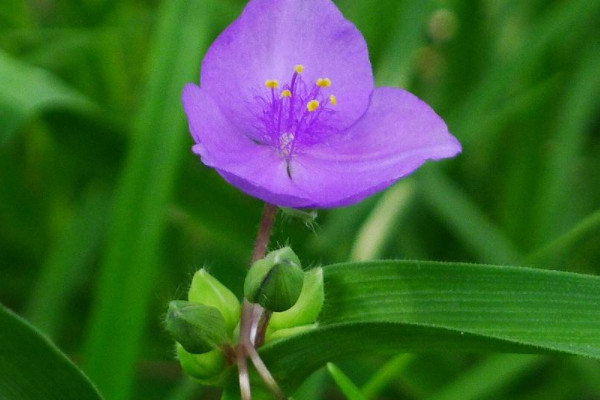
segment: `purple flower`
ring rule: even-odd
[[[193,149],[207,166],[213,167],[229,182],[249,194],[276,205],[292,207],[335,207],[353,204],[383,189],[412,172],[426,161],[452,157],[461,151],[460,143],[449,133],[443,120],[426,104],[410,93],[397,88],[375,88],[365,40],[355,26],[346,20],[331,0],[251,0],[240,17],[217,38],[203,60],[200,86],[189,84],[184,88],[183,103],[196,144]]]

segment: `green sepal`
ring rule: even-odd
[[[313,323],[315,324],[304,325],[281,329],[273,330],[275,329],[268,329],[266,336],[266,342],[268,342],[293,336],[310,331],[318,327],[318,323]]]
[[[269,327],[274,330],[290,328],[298,326],[307,325],[316,322],[323,306],[324,302],[324,294],[323,271],[321,267],[317,267],[305,272],[303,287],[299,299],[293,307],[286,311],[273,313],[270,320]]]
[[[213,307],[198,303],[193,303],[186,301],[171,301],[169,307],[166,318],[166,328],[174,339],[184,347],[189,352],[193,354],[198,354],[205,353],[220,347],[228,341],[228,335],[226,329],[225,321],[219,310]]]
[[[220,386],[224,383],[229,371],[225,356],[221,350],[216,349],[203,354],[192,354],[188,352],[179,344],[177,344],[177,355],[183,369],[187,374],[205,385],[212,386]]]
[[[297,301],[302,290],[304,279],[304,272],[301,267],[299,259],[293,251],[289,247],[285,247],[276,251],[270,253],[263,259],[256,262],[249,271],[245,281],[244,290],[245,297],[252,303],[257,303],[264,307],[265,309],[278,312],[290,309]]]
[[[241,310],[240,302],[233,292],[221,283],[204,269],[200,269],[194,276],[188,294],[188,299],[190,302],[199,303],[217,308],[221,313],[225,321],[228,333],[231,334],[240,320]]]

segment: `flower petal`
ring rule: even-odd
[[[203,163],[214,168],[228,181],[248,194],[262,199],[270,203],[298,207],[311,201],[303,197],[290,179],[287,172],[287,163],[274,148],[256,143],[240,131],[225,117],[216,103],[204,90],[193,84],[187,84],[184,90],[183,97],[184,108],[188,118],[190,130],[196,143],[193,147],[193,151],[201,156]]]
[[[256,96],[264,92],[265,81],[273,79],[283,83],[290,81],[296,64],[301,64],[305,67],[302,77],[307,84],[312,84],[319,78],[329,78],[332,83],[326,90],[327,95],[335,94],[337,100],[336,113],[337,126],[341,129],[349,126],[365,112],[373,87],[373,77],[366,44],[361,34],[351,22],[346,20],[331,0],[251,0],[240,17],[220,35],[210,48],[202,64],[201,85],[217,102],[227,117],[237,125],[249,130],[255,129]]]
[[[336,135],[332,140],[306,148],[304,153],[296,155],[289,165],[276,148],[256,143],[233,125],[224,115],[214,100],[203,89],[191,84],[186,86],[183,97],[185,109],[195,141],[194,151],[200,155],[205,164],[216,169],[227,181],[249,194],[276,205],[300,208],[346,206],[357,202],[383,189],[412,172],[428,160],[436,160],[453,156],[461,151],[460,143],[449,133],[444,122],[430,107],[410,93],[399,89],[383,88],[375,90],[367,113],[351,128],[342,135]]]
[[[312,207],[335,207],[353,204],[385,188],[401,178],[411,173],[426,161],[452,157],[461,151],[461,146],[457,139],[449,133],[443,120],[426,104],[410,93],[399,89],[389,88],[375,89],[369,108],[363,118],[347,132],[326,143],[307,148],[305,153],[298,156],[296,162],[291,167],[293,178],[299,190],[312,200],[312,204],[304,205]]]

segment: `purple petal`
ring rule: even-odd
[[[290,81],[296,64],[302,64],[305,68],[301,78],[311,86],[319,78],[330,78],[332,83],[326,93],[337,96],[336,123],[341,130],[356,121],[366,110],[373,87],[372,71],[366,44],[361,34],[352,23],[345,19],[331,0],[251,0],[240,18],[224,31],[210,48],[202,64],[201,85],[219,105],[227,117],[246,130],[255,130],[256,97],[264,92],[265,80],[275,79],[284,84]]]
[[[256,143],[234,126],[224,115],[214,100],[203,89],[191,84],[186,86],[183,97],[184,106],[196,144],[194,150],[206,165],[216,168],[225,179],[248,194],[277,205],[300,208],[345,206],[355,203],[383,189],[412,172],[429,159],[435,160],[453,156],[461,151],[460,143],[448,132],[443,120],[428,106],[413,95],[400,89],[384,88],[375,90],[369,108],[364,116],[345,133],[334,136],[331,140],[308,147],[301,153],[295,154],[289,164],[276,148]]]
[[[296,162],[291,165],[292,175],[298,187],[313,203],[305,206],[335,207],[353,204],[387,187],[401,178],[411,173],[426,161],[452,157],[461,151],[460,143],[449,133],[443,120],[426,104],[413,95],[403,90],[391,88],[375,89],[369,108],[363,118],[347,132],[325,143],[318,144],[306,149],[305,153],[297,156]]]
[[[184,108],[188,118],[190,130],[196,142],[193,148],[194,152],[200,155],[204,164],[215,169],[226,179],[235,186],[249,194],[275,204],[294,206],[301,206],[311,201],[303,197],[287,174],[287,163],[273,147],[257,144],[235,127],[224,115],[217,104],[204,90],[193,84],[187,84],[184,90],[183,97]]]

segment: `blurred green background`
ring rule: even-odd
[[[0,5],[0,300],[44,331],[91,376],[107,399],[215,399],[217,391],[198,387],[182,377],[171,343],[160,324],[168,300],[184,297],[192,273],[203,265],[239,294],[263,205],[225,183],[215,172],[203,166],[190,150],[192,142],[179,98],[185,82],[198,81],[201,58],[218,33],[241,13],[244,0],[1,0]],[[353,207],[320,211],[317,226],[311,230],[295,219],[279,218],[272,244],[290,243],[307,266],[354,259],[395,258],[466,261],[533,266],[598,274],[600,266],[600,0],[491,0],[342,0],[335,2],[366,36],[378,84],[406,87],[432,105],[463,144],[464,152],[458,158],[427,166],[389,190]],[[370,355],[338,364],[359,385],[366,384],[372,399],[600,399],[600,363],[574,357],[467,354],[451,353],[421,355]],[[315,374],[295,399],[343,399],[330,377],[322,371]]]

